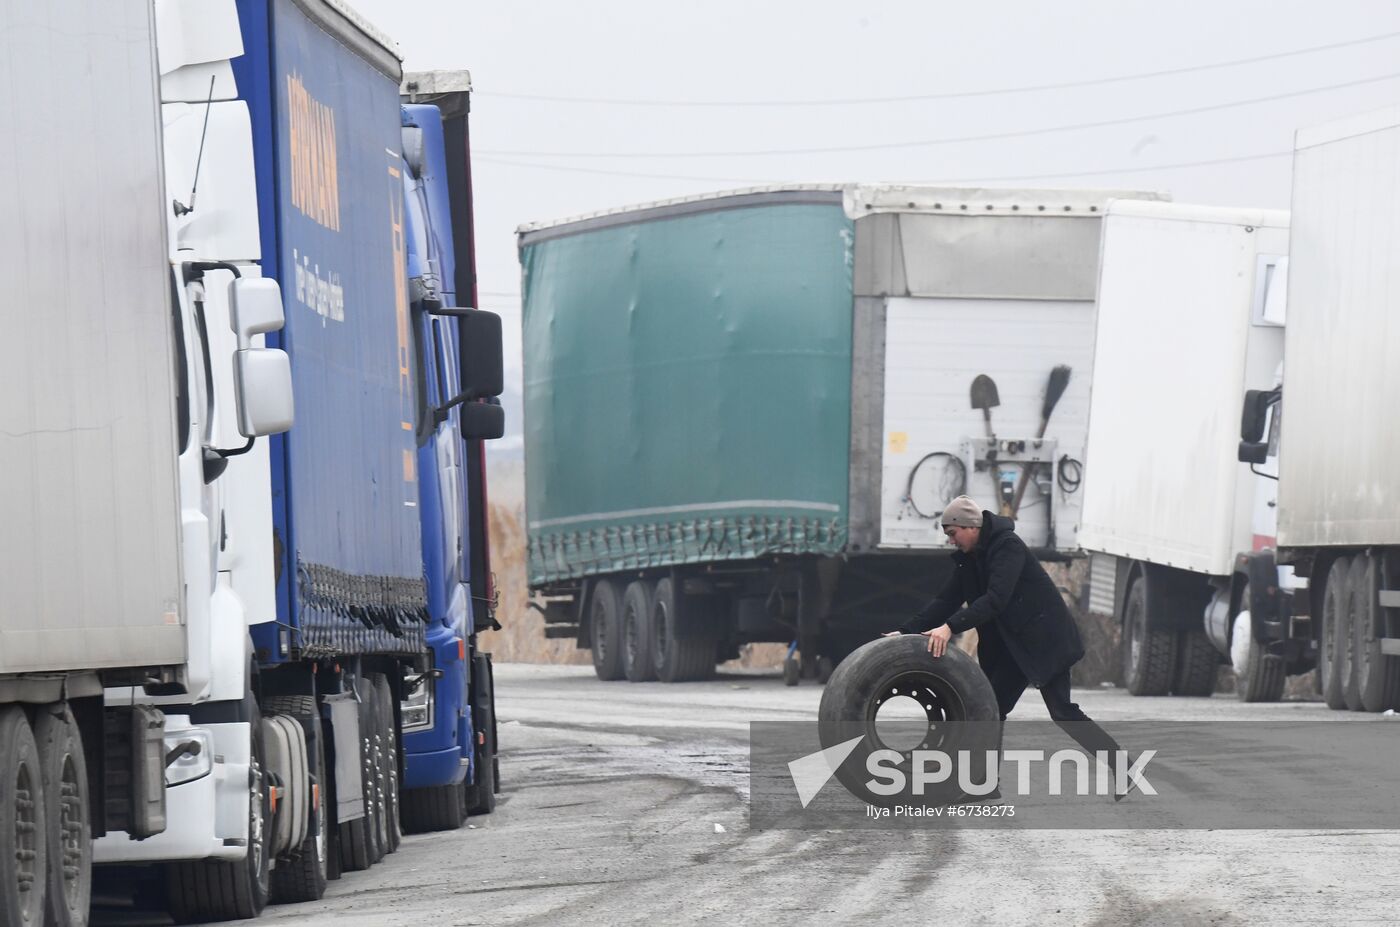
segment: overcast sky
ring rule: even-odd
[[[664,198],[771,182],[890,181],[1161,190],[1180,202],[1287,207],[1292,137],[1297,128],[1400,102],[1400,4],[1383,0],[1212,0],[1063,2],[777,2],[720,0],[686,5],[646,0],[467,2],[443,0],[349,0],[398,42],[408,70],[467,69],[472,72],[474,171],[482,305],[502,313],[511,331],[507,364],[518,372],[518,269],[513,231],[518,224]]]

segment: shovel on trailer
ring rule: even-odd
[[[1046,388],[1040,425],[1036,437],[1043,438],[1051,415],[1058,402],[1066,390],[1071,374],[1071,368],[1067,365],[1057,365],[1050,373]],[[1011,505],[1011,518],[1016,517],[1034,465],[1030,463],[1023,463]]]
[[[970,391],[971,408],[982,410],[987,437],[991,445],[988,454],[988,463],[995,461],[995,434],[991,423],[990,410],[1000,405],[998,390],[995,383],[987,374],[979,374],[973,380]],[[1001,501],[1000,514],[1010,516],[1011,512],[1010,504],[1000,491]]]
[[[979,374],[972,382],[970,392],[971,407],[982,411],[988,439],[995,437],[990,418],[990,410],[1000,405],[998,391],[995,383],[987,374]]]

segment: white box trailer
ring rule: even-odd
[[[1114,199],[1157,201],[1161,194],[1121,191],[922,188],[872,185],[846,189],[846,212],[855,219],[854,336],[852,348],[851,541],[853,549],[947,549],[935,518],[952,496],[965,492],[986,508],[1016,517],[1018,534],[1045,557],[1070,555],[1079,551],[1080,493],[1093,365],[1098,255],[1104,211]]]
[[[1247,389],[1268,390],[1276,384],[1282,358],[1289,230],[1286,212],[1123,201],[1112,205],[1105,220],[1080,545],[1092,554],[1091,609],[1123,621],[1125,683],[1134,694],[1211,694],[1222,655],[1231,653],[1231,631],[1239,614],[1249,609],[1244,594],[1254,551],[1273,547],[1274,481],[1267,462],[1262,475],[1238,460],[1239,410]],[[1253,698],[1277,697],[1283,681],[1281,661],[1255,650]],[[1249,648],[1235,655],[1237,670],[1248,677]]]
[[[1400,400],[1400,332],[1396,321],[1400,288],[1400,106],[1297,133],[1294,167],[1293,219],[1288,320],[1283,381],[1278,524],[1279,557],[1309,579],[1308,593],[1294,595],[1281,607],[1318,640],[1319,681],[1329,707],[1376,711],[1400,707],[1400,432],[1389,419]],[[1264,396],[1244,416],[1257,422],[1247,440],[1260,441],[1257,424],[1270,397]]]

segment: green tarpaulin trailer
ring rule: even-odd
[[[1015,512],[1021,536],[1048,558],[1074,551],[1087,412],[1101,216],[1110,198],[1159,198],[1136,193],[835,185],[769,187],[676,200],[522,227],[528,569],[551,636],[568,636],[591,648],[600,677],[677,679],[704,676],[745,641],[796,641],[806,669],[819,676],[863,640],[898,624],[923,605],[949,567],[937,517],[946,501],[964,491],[993,511]],[[1070,369],[1057,403],[1046,403],[1047,385],[1057,367]]]

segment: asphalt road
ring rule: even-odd
[[[847,923],[1256,925],[1393,924],[1400,881],[1400,831],[996,831],[748,831],[748,722],[762,719],[814,723],[821,687],[784,688],[775,676],[725,676],[715,681],[672,685],[600,683],[587,667],[500,665],[497,669],[503,791],[497,812],[457,832],[406,837],[399,852],[371,870],[335,882],[319,903],[270,907],[261,922],[306,927],[378,927],[382,925],[749,924]],[[1325,707],[1308,701],[1246,707],[1227,695],[1204,699],[1134,699],[1119,690],[1075,690],[1080,706],[1106,726],[1130,719],[1196,720],[1242,718],[1327,719]],[[1046,717],[1038,699],[1028,697],[1015,716]]]

